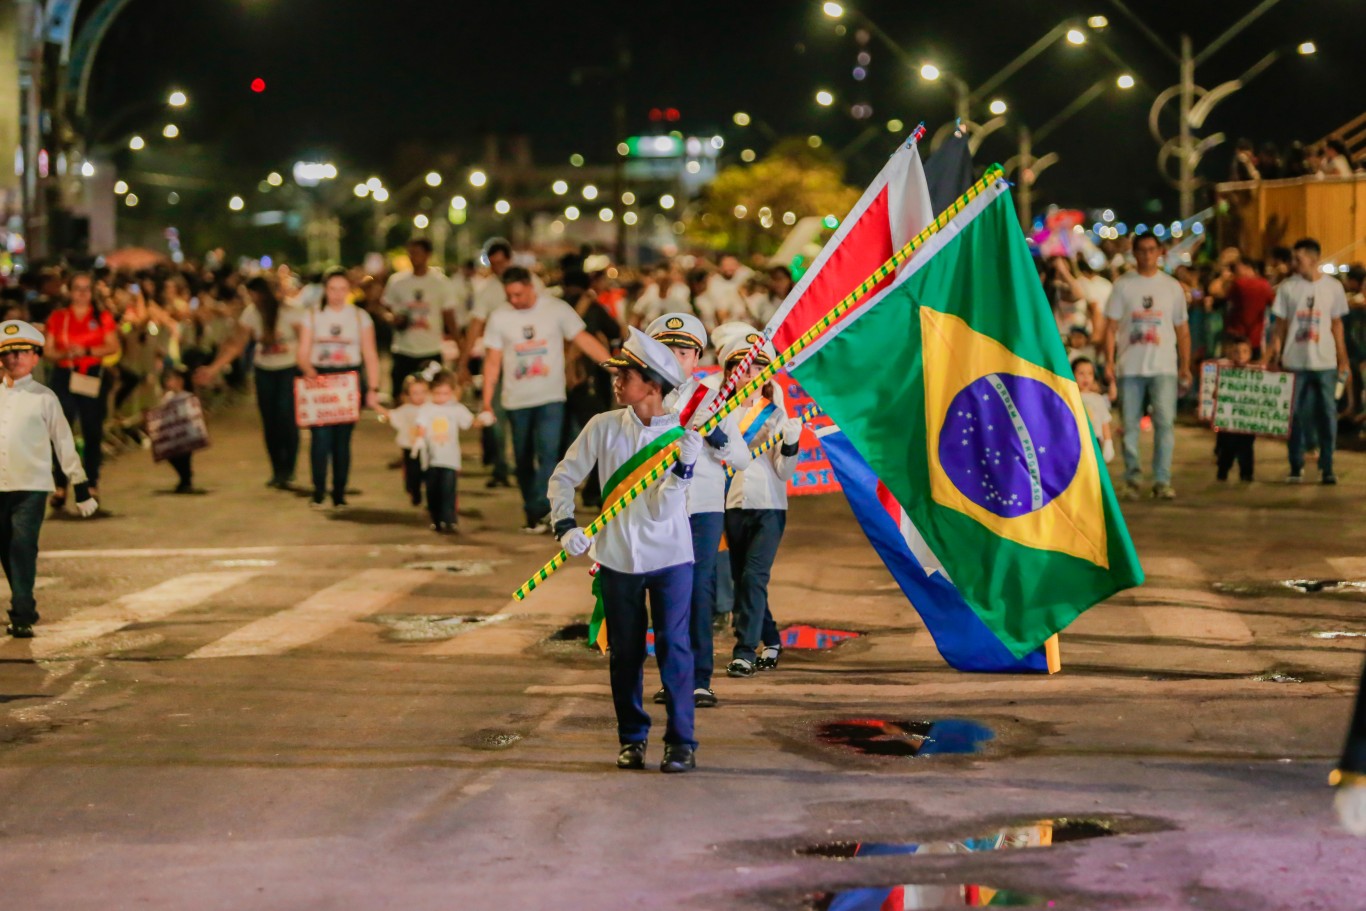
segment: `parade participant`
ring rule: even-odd
[[[394,334],[392,343],[391,396],[395,401],[405,378],[433,362],[441,363],[443,337],[454,339],[458,331],[456,323],[457,303],[454,286],[441,270],[429,266],[433,246],[430,239],[419,237],[408,241],[407,251],[411,264],[411,270],[396,272],[384,288],[383,303],[393,315]]]
[[[706,439],[708,446],[696,463],[694,476],[686,494],[694,558],[691,604],[690,638],[693,660],[693,696],[696,707],[714,707],[718,700],[710,685],[714,668],[713,625],[717,587],[717,558],[725,521],[726,465],[742,471],[752,459],[738,427],[738,416],[733,411]],[[678,361],[684,380],[665,400],[666,406],[678,413],[682,425],[696,430],[713,412],[720,378],[713,376],[701,381],[693,376],[705,348],[706,333],[701,320],[689,313],[666,313],[651,323],[646,333],[669,348]],[[664,703],[667,695],[663,688],[654,696],[655,703]]]
[[[379,367],[372,317],[351,302],[351,286],[345,272],[339,269],[328,272],[323,281],[324,296],[321,309],[310,311],[301,326],[298,354],[299,369],[306,378],[332,374],[356,373],[367,406],[379,411],[378,392]],[[329,463],[332,469],[332,506],[338,510],[348,507],[345,495],[351,460],[351,436],[355,426],[355,422],[311,428],[310,452],[313,488],[311,508],[324,509]]]
[[[739,425],[747,447],[759,446],[769,437],[779,435],[782,442],[733,476],[726,498],[725,530],[731,556],[731,569],[735,594],[734,621],[736,642],[726,674],[733,677],[750,677],[758,670],[776,669],[782,645],[768,602],[768,583],[786,522],[787,484],[796,466],[802,423],[798,418],[787,418],[776,381],[753,395],[743,405]],[[734,371],[761,336],[754,332],[726,343],[720,355],[726,373]],[[736,382],[737,387],[754,379],[774,355],[768,344]]]
[[[487,319],[508,301],[501,276],[512,266],[512,248],[508,241],[500,237],[491,237],[483,245],[482,256],[492,275],[478,282],[471,281],[472,297],[458,375],[461,382],[470,382],[471,360],[476,350],[481,350]],[[493,398],[496,421],[490,423],[484,422],[482,433],[483,463],[490,466],[491,474],[486,484],[487,488],[510,487],[505,428],[506,418],[499,394]]]
[[[560,450],[566,403],[565,349],[570,342],[599,363],[607,362],[611,354],[587,329],[584,321],[566,302],[538,292],[530,274],[521,267],[509,267],[502,275],[508,302],[489,316],[484,335],[484,374],[481,423],[487,426],[495,423],[494,394],[501,384],[501,403],[512,425],[516,476],[522,493],[525,516],[523,532],[537,534],[550,532],[546,482]]]
[[[299,431],[295,414],[294,381],[298,374],[298,339],[307,314],[303,308],[283,303],[264,276],[254,276],[244,285],[250,302],[242,313],[236,334],[222,346],[212,363],[195,371],[195,384],[201,387],[224,372],[254,342],[254,374],[256,398],[272,472],[266,486],[283,490],[289,490],[294,480],[299,444]]]
[[[51,378],[52,391],[56,394],[69,424],[79,423],[83,444],[81,459],[92,495],[97,496],[102,458],[103,426],[106,414],[102,364],[104,358],[119,351],[116,321],[111,314],[97,308],[94,300],[92,275],[77,272],[68,282],[69,304],[51,314],[45,327],[50,343],[44,349],[45,355],[56,363]],[[53,469],[56,490],[51,499],[52,508],[59,509],[65,505],[68,479],[59,463]]]
[[[1077,357],[1071,363],[1073,373],[1096,440],[1101,444],[1103,460],[1108,464],[1114,457],[1114,446],[1112,432],[1112,418],[1109,400],[1099,390],[1096,380],[1096,371],[1094,362],[1084,357]]]
[[[1215,450],[1217,465],[1217,480],[1226,482],[1234,461],[1238,464],[1241,481],[1250,483],[1254,480],[1255,434],[1221,430],[1215,430]],[[1247,367],[1252,359],[1252,344],[1246,336],[1230,334],[1225,337],[1224,347],[1230,365],[1238,368]]]
[[[187,391],[184,368],[173,366],[164,371],[161,379],[163,394],[161,402],[165,404],[189,397],[193,394]],[[179,482],[173,492],[177,494],[189,494],[194,492],[192,453],[185,453],[168,457],[167,461],[176,472]]]
[[[34,597],[40,529],[45,515],[45,501],[54,488],[52,465],[54,455],[67,478],[74,484],[78,512],[85,518],[94,514],[98,505],[90,492],[67,419],[54,392],[34,380],[31,374],[42,358],[45,337],[26,321],[10,320],[0,324],[0,363],[6,376],[0,386],[0,559],[12,593],[7,633],[14,638],[31,638],[39,618]]]
[[[1330,776],[1330,782],[1337,790],[1334,803],[1341,824],[1348,832],[1359,837],[1366,837],[1366,665],[1364,665],[1355,701],[1355,706],[1342,756],[1338,766]]]
[[[651,720],[642,703],[647,626],[654,629],[657,661],[666,693],[667,723],[661,772],[681,773],[695,768],[693,665],[688,631],[692,580],[692,554],[687,516],[687,490],[704,443],[695,431],[685,431],[663,398],[686,379],[669,348],[633,327],[620,355],[606,362],[618,370],[613,386],[623,408],[593,416],[551,475],[548,486],[555,532],[567,554],[578,558],[594,549],[610,647],[610,677],[620,745],[617,768],[643,769]],[[628,485],[637,474],[647,475],[654,460],[663,455],[676,439],[680,447],[680,460],[640,497],[641,501],[590,539],[575,520],[575,490],[596,466],[604,491]]]
[[[452,533],[457,530],[458,474],[462,465],[458,430],[467,430],[474,426],[475,416],[460,402],[454,374],[441,370],[430,382],[430,400],[418,409],[415,425],[415,454],[420,458],[424,474],[428,507],[432,522],[431,529],[439,533]]]
[[[420,460],[414,449],[417,439],[416,433],[418,412],[427,402],[430,390],[427,381],[422,374],[412,374],[404,379],[400,388],[398,406],[387,411],[386,418],[396,434],[396,442],[401,452],[401,463],[405,490],[413,506],[421,506],[424,479]]]

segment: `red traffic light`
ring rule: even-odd
[[[264,78],[256,77],[251,81],[250,86],[251,91],[258,94],[263,93],[267,87]]]

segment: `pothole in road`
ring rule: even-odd
[[[589,630],[589,624],[585,622],[568,624],[548,637],[546,641],[557,642],[571,642],[576,641],[587,642]]]
[[[1366,638],[1366,631],[1348,631],[1326,630],[1308,632],[1309,637],[1316,639],[1327,640],[1359,638]]]
[[[452,560],[450,561],[428,561],[405,564],[404,569],[443,572],[464,576],[479,576],[493,574],[495,563],[505,561],[473,560]]]
[[[1326,674],[1294,668],[1274,668],[1252,677],[1253,681],[1286,684],[1292,684],[1323,682],[1338,679]]]
[[[935,755],[979,754],[996,735],[990,728],[968,719],[912,720],[890,720],[873,718],[844,720],[821,725],[818,730],[818,739],[827,744],[852,748],[862,754],[875,756],[924,757]]]
[[[366,621],[386,627],[385,638],[394,641],[432,641],[448,639],[488,621],[486,617],[400,614],[381,614],[368,617]]]
[[[921,854],[928,855],[954,854],[1037,848],[1122,834],[1121,822],[1111,819],[1081,819],[1059,818],[1039,821],[1029,824],[1004,827],[981,835],[952,841],[892,842],[832,841],[798,848],[795,853],[799,855],[838,859],[865,857]]]
[[[1366,593],[1366,582],[1341,580],[1317,580],[1296,579],[1281,581],[1281,586],[1305,593],[1329,593],[1333,594],[1350,593]]]
[[[523,735],[515,732],[493,729],[482,729],[463,738],[464,744],[476,749],[487,750],[503,750],[511,747],[523,739]]]
[[[831,650],[846,640],[862,637],[862,633],[852,631],[820,628],[809,625],[792,625],[780,631],[781,642],[784,648],[803,650]]]
[[[1213,585],[1214,590],[1223,594],[1247,597],[1268,597],[1282,595],[1289,590],[1303,594],[1321,594],[1343,596],[1354,596],[1358,599],[1366,595],[1366,581],[1326,579],[1290,579],[1274,581],[1252,581],[1218,582]]]
[[[942,909],[966,907],[1051,907],[1053,903],[1041,896],[1001,889],[979,884],[911,884],[910,883],[814,893],[807,907],[813,911],[881,911],[885,909]]]

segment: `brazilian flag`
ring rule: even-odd
[[[832,418],[898,501],[969,606],[1016,657],[1029,654],[1089,607],[1119,591],[1142,583],[1143,576],[1013,205],[1003,180],[977,197],[917,251],[888,292],[821,336],[788,369]]]

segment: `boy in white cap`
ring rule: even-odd
[[[773,563],[785,528],[787,505],[787,484],[796,466],[802,424],[798,418],[787,418],[777,383],[772,384],[768,401],[758,392],[736,410],[743,412],[739,422],[745,445],[754,448],[772,436],[781,436],[781,444],[735,473],[727,493],[725,528],[730,549],[735,595],[735,645],[727,673],[731,677],[750,677],[758,670],[776,668],[782,645],[769,606],[767,589]],[[734,336],[722,347],[721,360],[725,373],[734,371],[761,336],[753,332]],[[752,380],[774,355],[767,343],[743,375],[737,378],[737,386]]]
[[[23,321],[11,320],[0,323],[0,363],[6,376],[0,387],[0,558],[12,592],[7,633],[14,638],[31,638],[39,618],[34,597],[39,534],[45,514],[47,496],[54,492],[52,456],[55,451],[59,464],[73,482],[79,514],[88,518],[99,506],[90,494],[86,476],[74,444],[72,433],[55,393],[33,380],[32,373],[40,361],[45,339],[35,327]]]
[[[677,415],[666,407],[663,398],[685,379],[671,350],[633,327],[619,356],[603,363],[615,369],[614,392],[624,408],[596,415],[590,420],[552,473],[547,487],[554,533],[569,556],[583,556],[592,547],[597,563],[610,651],[610,679],[621,747],[616,766],[623,769],[642,769],[651,721],[642,704],[646,635],[652,616],[657,660],[665,690],[668,719],[661,772],[685,772],[695,768],[693,661],[688,640],[693,558],[687,512],[687,490],[704,443],[697,432],[681,428]],[[606,499],[648,476],[675,441],[680,447],[680,460],[591,541],[575,519],[575,490],[596,466]]]
[[[742,471],[752,460],[738,427],[738,416],[733,411],[705,440],[708,445],[696,464],[694,476],[687,492],[688,515],[694,556],[690,631],[694,670],[693,696],[696,707],[712,707],[718,703],[710,684],[714,668],[713,621],[717,590],[717,558],[725,520],[726,464]],[[651,337],[670,348],[684,376],[683,382],[665,398],[665,405],[678,414],[681,425],[696,430],[712,415],[720,377],[710,376],[700,381],[693,376],[706,344],[706,331],[700,319],[688,313],[667,313],[652,322],[646,330]],[[653,697],[656,703],[664,703],[667,693],[662,689]]]

